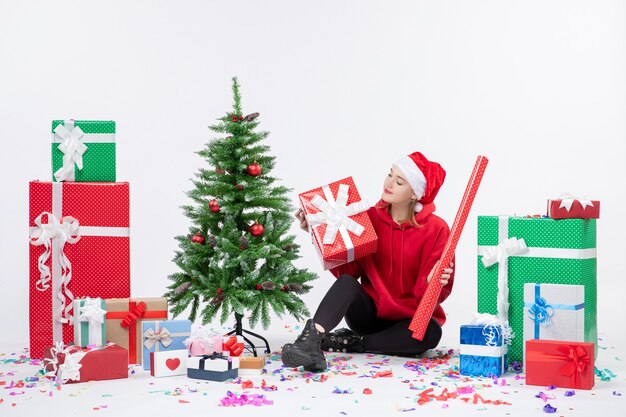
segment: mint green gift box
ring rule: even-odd
[[[73,120],[53,120],[52,125],[52,163],[53,181],[100,182],[116,182],[116,125],[115,121]]]
[[[498,263],[485,268],[482,258],[510,238],[524,239],[527,249],[506,258],[505,263],[508,279],[509,323],[515,335],[509,350],[509,361],[522,361],[524,345],[523,338],[523,328],[524,316],[528,313],[524,305],[524,283],[584,285],[585,304],[584,323],[584,341],[595,343],[597,353],[597,295],[596,272],[597,268],[596,249],[596,219],[560,219],[501,216],[478,216],[478,311],[484,313],[497,314],[499,267]]]

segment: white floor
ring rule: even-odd
[[[317,416],[383,416],[396,414],[463,416],[479,411],[481,416],[498,415],[514,416],[545,415],[544,405],[548,403],[557,409],[553,416],[623,415],[626,392],[626,367],[623,346],[613,346],[609,335],[602,335],[596,368],[607,369],[615,375],[605,382],[597,378],[595,388],[590,391],[576,390],[573,396],[565,396],[565,389],[548,390],[544,387],[526,386],[522,377],[509,373],[497,381],[458,376],[458,350],[448,359],[425,358],[415,359],[363,354],[345,355],[328,355],[329,371],[314,375],[282,368],[278,353],[268,356],[267,374],[223,383],[197,381],[185,377],[153,378],[137,366],[128,380],[103,381],[56,386],[46,382],[34,382],[28,378],[36,377],[39,367],[28,360],[19,363],[21,347],[10,348],[5,341],[0,353],[0,416],[60,415],[171,416],[211,416],[215,415],[250,416],[304,415]],[[237,395],[248,394],[264,395],[271,405],[227,407],[218,406],[229,391]],[[295,323],[270,332],[270,342],[274,351],[300,333]],[[431,388],[431,397],[440,396],[443,391],[457,394],[455,398],[418,402],[419,398],[429,399],[423,392]],[[459,347],[452,345],[439,349],[441,355]],[[250,389],[242,389],[242,381],[249,381],[255,385]],[[261,390],[263,379],[267,388],[275,385],[275,390]],[[547,402],[535,396],[541,392],[548,396]],[[367,387],[372,394],[363,394]]]

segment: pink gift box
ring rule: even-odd
[[[324,270],[330,269],[376,252],[378,239],[367,212],[370,206],[362,200],[351,176],[343,179],[303,193],[299,194],[300,202],[310,228],[316,248],[322,259]]]
[[[186,343],[190,355],[195,356],[210,355],[215,352],[218,353],[222,353],[223,336],[219,335],[213,335],[215,336],[203,337],[198,337],[192,338]]]

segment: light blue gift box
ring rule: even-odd
[[[460,326],[460,374],[470,376],[498,377],[507,371],[508,363],[508,345],[503,342],[502,332],[499,330],[499,326],[486,326],[482,324],[475,325],[472,324]]]
[[[150,370],[150,352],[156,352],[174,350],[185,349],[184,340],[191,336],[191,320],[161,320],[159,321],[142,321],[142,340],[143,346],[142,361],[144,370]]]

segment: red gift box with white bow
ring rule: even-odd
[[[562,388],[570,388],[590,390],[594,385],[594,343],[584,342],[561,341],[533,339],[526,341],[526,348],[525,357],[526,385],[555,386]]]
[[[596,200],[591,200],[568,195],[563,195],[561,198],[548,200],[548,217],[555,219],[577,218],[588,219],[598,219],[600,212],[600,201]]]
[[[367,212],[369,205],[362,200],[352,178],[352,176],[299,194],[300,203],[306,217],[317,251],[321,258],[325,271],[357,259],[376,253],[378,239]]]
[[[71,383],[128,378],[128,351],[120,346],[112,343],[96,348],[83,348],[75,345],[65,346],[59,342],[56,346],[44,348],[44,371],[47,378],[55,378],[62,383]]]
[[[67,344],[73,341],[73,299],[84,297],[117,298],[130,297],[129,202],[129,183],[104,183],[50,182],[31,181],[29,189],[29,215],[30,237],[29,272],[30,354],[32,358],[42,358],[45,347],[61,342]]]

